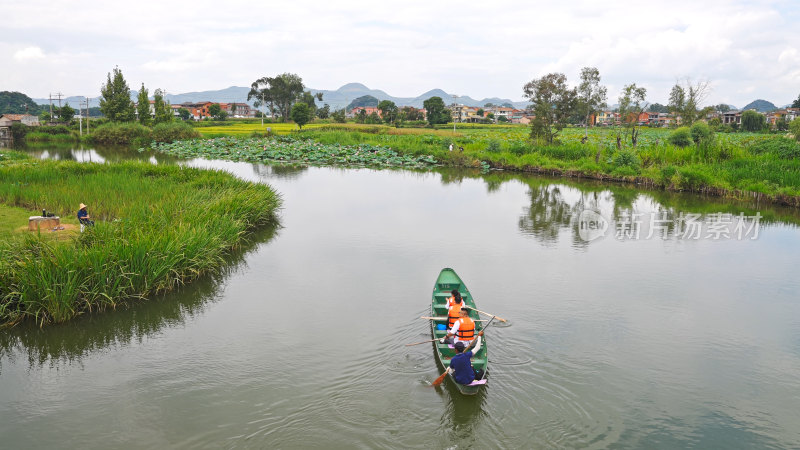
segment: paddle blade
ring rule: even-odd
[[[432,386],[438,386],[441,384],[448,373],[448,370],[444,370],[446,371],[436,379],[432,384]]]

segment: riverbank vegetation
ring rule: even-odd
[[[95,225],[69,239],[53,239],[46,233],[17,232],[0,242],[0,319],[6,325],[30,318],[40,324],[65,321],[85,312],[113,308],[123,301],[143,299],[156,293],[170,290],[201,275],[219,270],[228,254],[243,243],[251,231],[275,221],[276,210],[280,205],[280,197],[266,185],[244,182],[225,172],[134,162],[103,164],[10,159],[0,161],[0,202],[9,207],[38,211],[46,209],[64,217],[74,217],[78,203],[87,203]]]
[[[246,158],[251,161],[289,160],[306,163],[349,164],[353,159],[337,159],[339,150],[348,147],[353,154],[365,146],[380,147],[424,163],[479,168],[490,168],[630,182],[676,191],[690,191],[738,198],[756,196],[780,203],[800,206],[800,144],[791,135],[754,133],[716,133],[702,121],[690,127],[678,129],[639,127],[636,145],[630,144],[630,131],[627,127],[563,128],[555,143],[548,144],[532,139],[530,128],[522,125],[458,125],[455,132],[451,129],[400,128],[382,125],[342,124],[310,124],[286,137],[259,142],[248,136],[268,136],[285,129],[271,124],[270,134],[257,124],[230,125],[203,129],[203,134],[236,136],[215,143],[205,144],[201,141],[186,141],[167,146],[154,145],[153,149],[177,156],[198,156],[227,159]],[[287,145],[293,148],[291,156],[281,153]],[[451,143],[455,151],[449,151]]]

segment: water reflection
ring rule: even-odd
[[[29,322],[24,323],[0,333],[0,373],[2,373],[2,361],[7,360],[12,364],[23,354],[30,367],[52,366],[62,362],[79,363],[82,357],[104,348],[141,341],[148,336],[156,334],[166,327],[179,326],[202,314],[207,305],[217,299],[225,280],[242,268],[246,255],[273,239],[279,225],[255,232],[246,243],[228,256],[228,263],[217,272],[200,278],[174,292],[161,295],[147,301],[124,304],[117,310],[104,313],[90,313],[69,323],[41,328]]]
[[[253,163],[252,166],[254,174],[260,179],[264,179],[273,178],[287,180],[295,180],[308,170],[308,166],[293,164],[284,164],[266,165],[258,163]]]
[[[599,237],[629,240],[658,238],[663,239],[734,239],[738,240],[757,239],[761,227],[772,225],[796,225],[800,220],[797,210],[773,206],[765,207],[725,199],[705,199],[701,201],[686,199],[693,194],[671,193],[660,191],[643,191],[623,186],[586,183],[554,182],[548,179],[536,178],[523,178],[519,180],[528,186],[529,206],[524,207],[518,221],[520,233],[534,238],[544,244],[554,244],[567,234],[574,248],[583,248],[596,240],[586,235],[586,211],[595,214],[590,216],[606,222]],[[487,181],[487,189],[490,193],[498,188],[499,180]]]
[[[57,145],[50,143],[30,144],[15,148],[39,159],[49,159],[63,161],[92,162],[98,163],[130,161],[136,161],[149,162],[155,164],[174,164],[180,160],[176,157],[148,150],[140,152],[137,148],[114,146],[85,146],[81,144],[73,144]]]

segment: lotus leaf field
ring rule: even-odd
[[[182,158],[201,158],[253,162],[276,162],[299,163],[311,165],[332,165],[366,167],[388,167],[421,168],[437,165],[438,161],[434,157],[427,155],[404,155],[387,147],[366,144],[355,146],[332,144],[323,144],[308,140],[300,140],[287,137],[273,138],[236,138],[225,137],[211,139],[184,141],[167,144],[151,144],[151,150]]]

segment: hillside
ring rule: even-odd
[[[0,91],[0,114],[23,114],[27,112],[28,114],[37,115],[42,111],[41,107],[32,99],[23,93],[7,91]]]
[[[744,111],[754,109],[760,112],[767,112],[772,111],[778,109],[774,104],[768,101],[762,99],[758,99],[749,103],[741,109]]]

